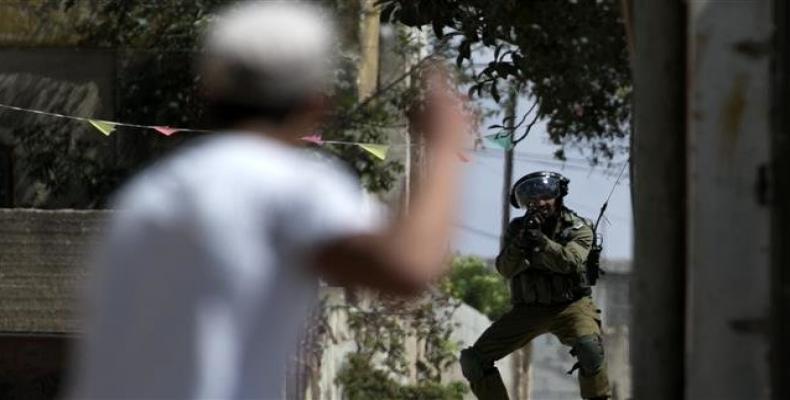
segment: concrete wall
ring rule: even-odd
[[[629,339],[631,306],[629,288],[631,282],[630,263],[621,262],[615,263],[604,262],[603,268],[608,272],[602,276],[594,290],[594,299],[602,313],[604,339],[610,384],[613,388],[613,400],[632,399],[631,371]],[[534,339],[532,348],[530,396],[530,400],[575,400],[580,398],[576,372],[569,376],[567,372],[576,361],[569,353],[569,348],[561,344],[557,338],[552,335],[544,335]]]
[[[775,169],[786,164],[786,86],[775,93],[773,84],[785,85],[787,17],[773,14],[778,10],[786,13],[785,2],[765,0],[743,1],[699,1],[683,2],[636,2],[635,111],[635,160],[636,274],[633,346],[635,397],[642,399],[786,399],[786,382],[777,371],[787,371],[786,355],[780,355],[788,336],[782,334],[787,314],[783,287],[787,266],[783,256],[786,252],[786,190],[787,172]],[[782,131],[772,131],[771,122],[780,121]],[[782,205],[771,204],[779,198],[785,199]],[[771,70],[778,65],[785,70]]]
[[[690,58],[689,64],[688,185],[688,270],[686,325],[686,399],[768,399],[770,395],[769,379],[770,247],[770,228],[768,200],[770,149],[771,43],[773,36],[772,1],[740,2],[698,1],[690,3],[688,42]]]
[[[315,382],[308,384],[306,399],[343,400],[343,389],[334,382],[343,364],[347,355],[355,350],[355,345],[347,324],[346,312],[340,306],[346,302],[342,289],[327,288],[324,293],[326,304],[323,311],[327,312],[327,330],[319,346],[322,353],[320,364],[320,373],[314,378]],[[482,314],[468,306],[462,305],[454,311],[451,323],[456,326],[450,338],[461,348],[471,345],[490,324],[490,320]],[[513,378],[513,371],[515,367],[515,360],[512,355],[499,361],[497,364],[512,400],[527,400],[518,396],[517,380]],[[414,337],[405,338],[406,350],[405,358],[413,362],[423,350],[416,341]],[[466,382],[461,373],[460,365],[456,363],[450,367],[443,376],[445,382]],[[413,373],[411,377],[404,377],[404,383],[415,383]],[[475,397],[469,392],[465,398],[471,400]]]

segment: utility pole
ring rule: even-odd
[[[528,400],[530,392],[530,365],[532,345],[529,343],[519,350],[513,353],[514,364],[513,373],[513,380],[515,383],[516,393],[511,393],[512,396],[521,400]],[[515,144],[511,144],[505,151],[503,174],[502,203],[502,213],[500,243],[500,250],[505,246],[504,239],[511,217],[510,192],[513,182],[513,155]],[[515,119],[518,101],[518,91],[513,84],[509,89],[508,97],[505,104],[505,117],[507,121],[504,126],[513,143],[515,137]]]
[[[769,168],[771,187],[773,191],[772,208],[772,260],[773,264],[771,277],[772,291],[771,345],[772,377],[771,391],[775,400],[790,398],[790,368],[786,368],[790,361],[790,345],[787,340],[790,335],[790,302],[790,262],[790,247],[778,244],[790,242],[790,236],[786,228],[790,222],[790,161],[786,155],[790,153],[790,116],[780,108],[790,99],[790,7],[787,2],[777,1],[774,5],[776,34],[774,78],[775,82],[773,86],[774,94],[772,116],[774,123],[774,129],[772,142],[773,166]]]
[[[510,207],[509,196],[513,178],[513,157],[514,145],[505,150],[503,179],[502,202],[502,213],[500,243],[500,251],[504,246],[504,237],[510,221]],[[506,127],[512,143],[514,136],[515,117],[518,95],[517,90],[513,87],[509,90],[509,94],[505,106],[505,112],[507,120]]]
[[[634,271],[631,289],[633,306],[633,329],[630,335],[633,383],[633,398],[642,400],[663,399],[684,399],[685,344],[686,320],[685,308],[687,244],[686,231],[686,125],[686,95],[689,91],[686,82],[686,46],[689,39],[686,35],[686,19],[688,4],[684,2],[641,1],[633,5],[635,52],[634,63],[634,94],[635,107],[632,155],[635,165],[632,181],[634,186]]]

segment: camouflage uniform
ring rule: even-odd
[[[522,347],[541,334],[552,333],[564,344],[572,348],[571,353],[578,359],[579,379],[582,398],[607,398],[610,394],[602,343],[600,313],[590,297],[591,291],[585,280],[585,262],[593,240],[593,233],[589,223],[566,208],[562,208],[555,223],[543,230],[543,242],[531,248],[525,248],[523,236],[524,226],[523,217],[514,219],[509,225],[505,238],[505,246],[495,261],[498,271],[509,280],[513,306],[511,310],[491,325],[472,346],[461,352],[461,364],[464,375],[470,382],[472,390],[479,399],[508,399],[506,390],[494,362]]]

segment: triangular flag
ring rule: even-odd
[[[484,136],[484,138],[494,143],[505,150],[509,150],[513,148],[514,144],[512,139],[512,135],[497,133],[499,134],[495,134]]]
[[[111,122],[99,120],[88,119],[88,122],[101,132],[103,135],[109,136],[115,129],[116,124]]]
[[[305,136],[301,138],[302,140],[319,145],[321,145],[325,142],[322,140],[322,136],[318,134],[314,134],[314,135]]]
[[[368,144],[358,143],[359,146],[381,160],[385,160],[390,146],[385,145],[373,144]]]
[[[180,130],[180,129],[163,126],[154,126],[153,129],[162,134],[166,136],[169,136]]]

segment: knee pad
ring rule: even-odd
[[[460,356],[460,362],[462,373],[469,382],[474,382],[483,378],[486,374],[486,370],[491,368],[494,365],[486,365],[476,351],[472,348],[467,348],[462,350]]]
[[[578,365],[582,374],[586,376],[594,375],[600,371],[604,362],[604,350],[601,337],[597,335],[587,335],[579,338],[573,348],[572,354],[576,356],[578,361]]]

